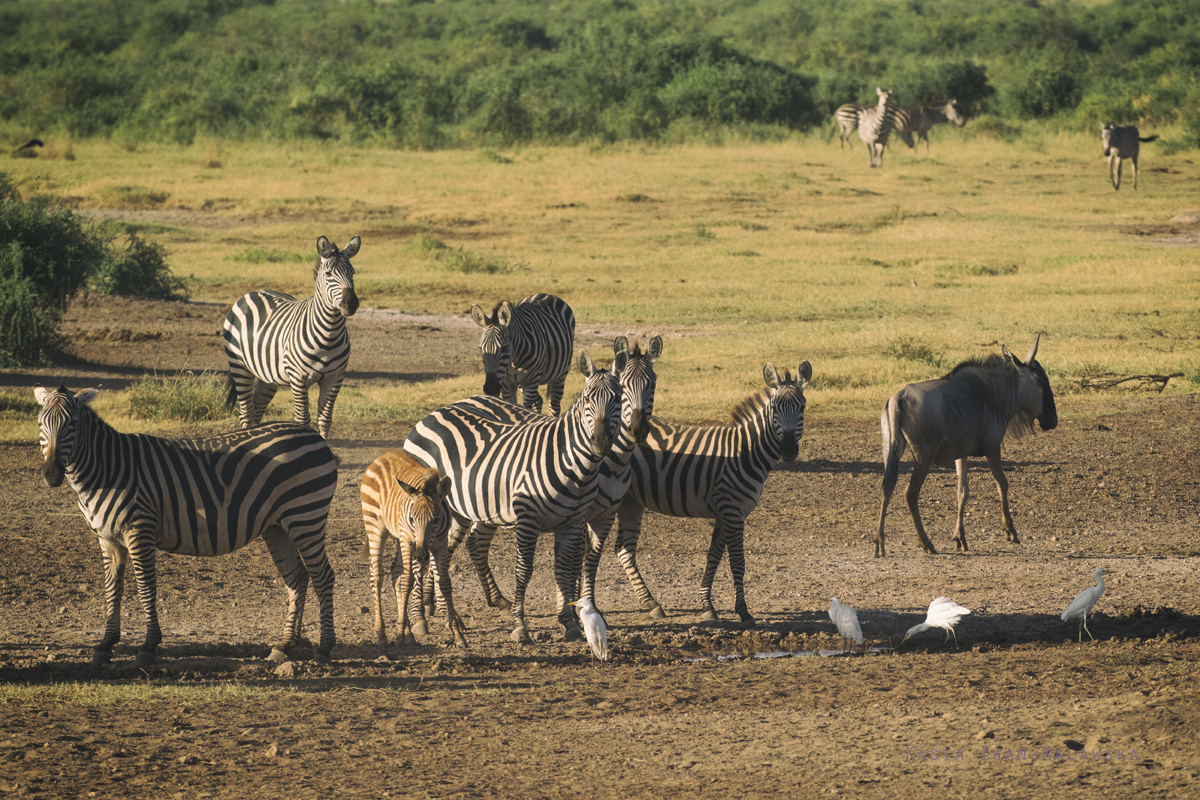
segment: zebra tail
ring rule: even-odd
[[[886,405],[881,418],[885,467],[884,471],[883,488],[886,495],[890,496],[898,481],[900,461],[906,446],[906,442],[901,428],[900,413],[900,399],[896,396],[892,396]]]
[[[228,410],[233,410],[237,408],[237,404],[238,396],[236,387],[231,372],[227,372],[226,381],[226,386],[227,390],[226,395],[225,405]]]
[[[1149,142],[1157,140],[1160,136],[1156,134],[1148,137],[1139,137],[1140,142]]]

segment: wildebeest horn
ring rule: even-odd
[[[1026,365],[1033,362],[1036,356],[1040,340],[1040,332],[1036,337],[1034,342],[1025,360]]]

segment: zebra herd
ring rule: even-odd
[[[882,156],[891,134],[895,132],[914,152],[922,139],[926,144],[928,153],[930,148],[928,133],[936,123],[952,122],[959,127],[965,125],[966,119],[959,111],[956,101],[952,99],[941,105],[900,106],[889,103],[892,93],[877,87],[878,104],[874,106],[852,103],[844,104],[835,111],[832,133],[838,133],[842,149],[855,131],[868,148],[871,168],[882,167]]]
[[[615,518],[618,530],[615,550],[633,589],[653,619],[666,617],[637,566],[637,547],[644,513],[714,520],[699,594],[704,620],[717,620],[711,589],[719,563],[728,554],[738,616],[745,627],[755,625],[744,594],[744,526],[776,464],[798,458],[812,366],[803,360],[794,371],[764,364],[763,387],[734,407],[730,425],[671,425],[653,416],[662,338],[654,335],[645,345],[616,337],[611,367],[599,366],[583,348],[572,361],[586,381],[580,396],[564,411],[557,408],[574,346],[574,313],[561,298],[537,293],[516,304],[500,303],[489,316],[475,305],[471,313],[481,328],[487,393],[441,407],[416,424],[402,446],[380,455],[364,473],[360,494],[379,645],[388,643],[382,609],[384,541],[390,536],[399,542],[390,573],[399,611],[399,645],[425,634],[437,591],[456,645],[467,646],[463,626],[453,604],[448,560],[464,540],[490,607],[512,610],[514,642],[530,642],[524,605],[538,536],[552,530],[558,618],[568,641],[583,639],[575,612],[579,600],[595,601],[597,567]],[[320,603],[320,639],[314,658],[328,661],[336,641],[333,622],[334,574],[324,547],[329,511],[336,487],[338,461],[327,444],[334,402],[350,356],[345,321],[357,308],[351,260],[361,245],[357,236],[342,250],[322,236],[318,240],[314,296],[300,301],[278,292],[251,292],[231,307],[224,326],[231,402],[238,402],[242,430],[203,440],[176,440],[118,433],[90,408],[97,390],[36,389],[44,479],[52,487],[68,481],[89,526],[97,535],[104,563],[107,622],[92,662],[105,664],[119,638],[124,569],[131,560],[147,633],[136,657],[138,666],[154,663],[161,638],[156,607],[156,550],[207,557],[226,554],[262,537],[289,592],[284,634],[269,658],[284,661],[300,639],[307,587],[311,581]],[[931,462],[959,459],[960,497],[958,544],[965,550],[961,507],[966,498],[965,457],[987,454],[1004,502],[1006,528],[1015,542],[998,455],[1003,435],[1056,424],[1052,391],[1036,357],[1037,341],[1023,363],[1005,349],[1004,359],[965,363],[942,380],[908,386],[889,401],[882,420],[886,471],[876,555],[883,555],[883,520],[906,442],[918,458],[907,496],[921,544],[933,553],[916,509],[916,495]],[[512,602],[502,595],[489,565],[489,545],[500,527],[516,531],[516,590]],[[295,422],[259,424],[266,404],[280,384],[293,389]],[[307,388],[319,384],[318,433],[309,428]],[[540,414],[542,384],[549,386],[551,415]],[[517,385],[523,390],[525,407],[514,404]]]

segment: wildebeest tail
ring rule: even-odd
[[[901,426],[901,401],[898,393],[892,396],[887,403],[881,415],[881,428],[883,444],[884,475],[883,484],[884,492],[890,496],[898,481],[900,461],[906,447],[906,443]]]
[[[1155,134],[1148,137],[1139,137],[1139,141],[1144,142],[1150,142],[1155,140],[1159,138],[1159,135]]]

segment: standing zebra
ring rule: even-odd
[[[869,154],[871,168],[882,167],[883,152],[888,140],[891,129],[888,101],[891,95],[891,91],[885,91],[877,87],[878,103],[875,107],[866,109],[861,112],[858,128],[859,137],[866,144]]]
[[[733,426],[695,426],[673,425],[652,421],[648,438],[635,449],[631,464],[631,487],[618,509],[617,553],[633,588],[653,617],[664,618],[661,606],[648,590],[637,566],[636,552],[643,514],[648,510],[670,516],[714,519],[714,525],[700,592],[704,620],[717,620],[712,600],[712,582],[726,548],[735,589],[735,609],[745,626],[755,625],[745,602],[743,579],[745,569],[743,539],[745,519],[756,507],[768,474],[780,460],[795,461],[803,431],[806,400],[802,391],[813,375],[809,361],[802,361],[794,378],[787,370],[781,378],[772,363],[767,363],[762,373],[768,390],[754,393],[733,410]],[[588,552],[586,584],[593,585],[598,554]],[[592,551],[602,549],[607,531],[593,530]]]
[[[1141,142],[1155,141],[1159,136],[1141,137],[1136,126],[1116,126],[1108,122],[1102,128],[1102,137],[1103,153],[1108,159],[1110,174],[1110,180],[1115,190],[1119,190],[1123,160],[1130,159],[1133,167],[1134,189],[1137,190],[1138,160]],[[1116,167],[1115,178],[1113,172],[1114,163]]]
[[[956,101],[952,99],[946,103],[938,106],[893,106],[889,108],[890,123],[892,130],[911,148],[915,150],[920,140],[924,140],[927,146],[927,153],[931,150],[927,132],[937,123],[952,122],[961,129],[967,120],[958,111]],[[917,134],[917,141],[913,140],[913,133]]]
[[[480,343],[485,373],[484,393],[493,397],[501,397],[515,405],[517,386],[521,387],[524,407],[541,413],[543,403],[537,387],[546,384],[551,415],[558,417],[567,374],[570,370],[574,341],[575,317],[569,305],[556,296],[540,293],[524,298],[516,306],[506,301],[497,304],[489,317],[478,304],[472,306],[471,317],[483,330]]]
[[[569,603],[574,597],[583,525],[599,490],[599,472],[621,424],[621,387],[616,376],[625,366],[626,354],[619,354],[613,372],[596,368],[586,351],[579,351],[578,366],[586,380],[583,392],[564,416],[532,418],[528,412],[497,398],[478,395],[441,408],[416,425],[404,444],[404,450],[426,465],[435,466],[452,481],[448,500],[453,518],[450,543],[460,542],[468,525],[467,546],[480,578],[484,583],[490,607],[506,605],[487,566],[487,548],[498,526],[516,526],[517,549],[515,598],[511,605],[515,626],[512,639],[526,644],[530,640],[524,616],[524,596],[531,576],[537,538],[542,531],[555,531],[555,579],[560,595]],[[563,607],[558,615],[570,641],[583,638],[572,609]]]
[[[66,478],[91,529],[97,534],[104,564],[107,618],[104,638],[94,649],[93,664],[108,662],[121,633],[120,609],[126,564],[131,560],[139,596],[147,622],[147,633],[134,662],[139,666],[151,664],[162,638],[157,615],[156,549],[199,556],[225,555],[262,536],[290,595],[283,639],[274,646],[269,659],[282,662],[300,637],[307,589],[310,578],[319,599],[321,636],[314,659],[328,662],[335,642],[333,619],[334,574],[325,553],[326,520],[337,482],[337,464],[326,442],[310,429],[291,423],[278,423],[203,440],[176,440],[118,433],[89,407],[98,391],[34,388],[41,409],[39,419],[44,481],[55,488]]]
[[[855,103],[849,103],[839,106],[835,111],[829,140],[834,132],[839,133],[840,145],[844,151],[846,142],[850,140],[851,135],[858,129],[863,111],[871,110],[871,106]]]
[[[328,440],[335,400],[342,384],[350,354],[350,342],[345,320],[357,311],[359,303],[353,284],[354,269],[349,260],[358,253],[361,242],[357,235],[341,251],[323,235],[317,239],[318,258],[314,271],[316,294],[299,301],[285,293],[269,290],[247,293],[230,309],[224,324],[225,349],[229,364],[229,407],[236,400],[244,429],[257,425],[279,387],[291,388],[295,407],[294,421],[309,426],[308,391],[312,384],[318,384],[318,431]]]

